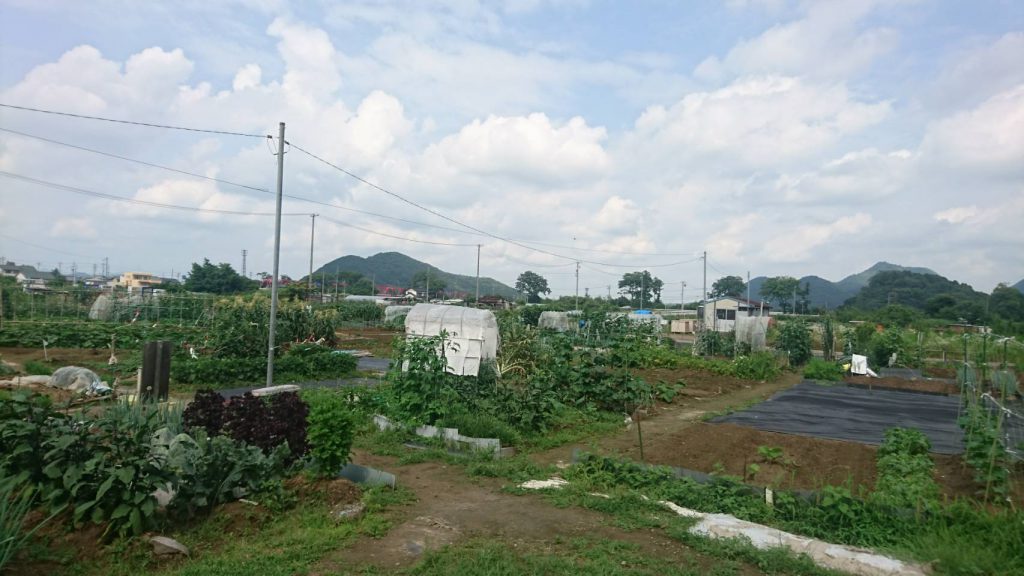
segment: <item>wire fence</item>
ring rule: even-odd
[[[961,389],[961,402],[958,414],[958,422],[966,414],[973,414],[973,408],[981,408],[999,443],[1008,456],[1014,460],[1024,460],[1024,403],[1021,398],[1019,384],[1013,371],[1005,369],[996,370],[992,375],[991,379],[986,381],[970,363],[963,363],[957,370],[957,379]]]
[[[197,325],[211,315],[216,299],[214,295],[191,294],[104,292],[80,288],[59,291],[39,292],[5,289],[0,292],[0,322],[9,321],[17,322],[32,321],[45,322],[97,320],[117,323],[154,322],[182,325]]]

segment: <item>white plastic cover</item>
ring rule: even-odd
[[[497,321],[491,311],[456,306],[425,304],[416,304],[405,317],[406,338],[437,336],[443,331],[447,333],[448,341],[444,352],[448,363],[448,371],[454,374],[473,376],[478,374],[481,361],[496,358],[499,336]]]
[[[569,312],[549,311],[542,311],[538,320],[538,327],[552,329],[560,332],[564,332],[576,329],[578,325],[578,320],[574,317],[570,316]]]
[[[385,321],[390,323],[403,316],[407,315],[412,308],[412,306],[398,305],[392,305],[385,308]]]
[[[851,358],[851,373],[861,375],[865,375],[869,372],[867,357],[862,355],[853,354]]]

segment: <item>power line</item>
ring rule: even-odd
[[[584,260],[573,257],[530,246],[519,241],[494,234],[462,222],[430,208],[406,198],[341,167],[293,143],[289,143],[294,149],[366,185],[409,205],[467,229],[503,242],[515,245],[528,250],[545,254],[567,260],[605,266],[622,267],[635,267],[638,265],[622,265]],[[649,268],[654,267],[663,267],[677,265],[685,262],[667,264],[640,266]]]
[[[130,198],[69,186],[12,173],[0,171],[0,176],[3,176],[28,182],[34,184],[79,194],[97,197],[116,201],[168,209],[172,209],[205,213],[213,213],[242,216],[275,216],[274,212],[248,212],[220,209],[194,207],[168,204]],[[308,216],[308,213],[282,213],[286,216]]]
[[[213,134],[237,136],[255,138],[272,138],[268,135],[244,133],[231,131],[177,126],[146,122],[134,121],[94,116],[58,111],[48,110],[2,103],[0,103],[0,107],[67,117],[100,121],[123,124],[143,126],[147,127]]]
[[[49,143],[109,157],[146,166],[165,170],[202,179],[265,193],[271,194],[270,190],[192,172],[163,165],[153,163],[78,145],[60,141],[7,128],[0,127],[0,131],[11,133],[21,136],[35,139]]]
[[[1,237],[29,246],[36,248],[70,256],[74,257],[92,259],[96,259],[97,262],[102,259],[90,256],[68,252],[36,244],[11,236],[4,234],[0,234]]]
[[[476,247],[478,244],[452,243],[423,240],[398,236],[372,230],[351,224],[338,221],[321,215],[321,218],[336,225],[347,227],[362,231],[366,233],[378,235],[399,240],[424,244],[444,246],[461,247]]]
[[[57,145],[113,158],[146,166],[165,170],[206,180],[238,187],[266,194],[274,195],[273,192],[265,188],[235,182],[133,158],[109,152],[56,140],[7,128],[0,127],[0,131],[3,131]],[[435,228],[465,234],[476,234],[464,230],[401,218],[326,202],[294,195],[284,194],[283,196],[287,198],[333,208],[415,225]]]

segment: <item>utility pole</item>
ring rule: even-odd
[[[479,243],[477,246],[477,256],[476,279],[476,295],[475,304],[479,307],[480,291],[480,258],[481,246]]]
[[[312,293],[313,277],[313,264],[314,248],[315,226],[315,219],[319,214],[310,214],[311,220],[311,229],[310,252],[309,274],[308,289],[310,293]]]
[[[72,283],[73,287],[78,285],[77,284],[77,266],[75,262],[73,262],[71,266],[72,276]]]
[[[247,257],[247,250],[243,248],[241,252],[242,258],[242,266],[241,273],[242,277],[247,277],[246,273]]]
[[[608,300],[611,301],[612,297],[611,296],[611,285],[607,285]]]
[[[641,272],[641,280],[640,303],[640,309],[644,309],[645,286],[646,270]]]
[[[681,313],[685,308],[685,292],[686,282],[682,280],[681,285],[681,308],[680,306]]]
[[[429,266],[426,271],[426,295],[425,302],[429,303],[430,299],[430,271]]]
[[[585,299],[588,298],[589,298],[589,287],[585,287]]]
[[[707,277],[706,273],[707,269],[706,250],[702,254],[703,266],[703,283],[701,305],[701,312],[700,325],[703,331],[705,326],[706,306],[707,288],[706,281]]]
[[[278,159],[276,204],[275,221],[275,234],[273,260],[273,272],[271,290],[271,300],[269,324],[269,336],[266,383],[268,387],[273,385],[274,356],[275,352],[275,337],[279,273],[279,263],[281,232],[281,219],[283,188],[284,160],[285,146],[285,123],[280,121],[279,126]]]
[[[577,261],[575,271],[575,291],[574,306],[574,310],[578,311],[579,309],[578,303],[579,281],[579,273],[580,263],[581,262]]]
[[[339,272],[340,268],[336,268],[335,274],[334,293],[334,302],[337,302],[338,298],[338,290]]]

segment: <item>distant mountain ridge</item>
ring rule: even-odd
[[[477,277],[450,273],[426,263],[397,252],[383,252],[366,258],[354,255],[347,255],[328,262],[314,272],[314,276],[325,273],[329,276],[337,272],[356,272],[374,280],[377,285],[383,284],[402,287],[411,287],[413,275],[429,269],[433,275],[443,280],[447,286],[447,290],[475,294]],[[489,277],[480,277],[480,295],[498,295],[506,297],[514,297],[517,293],[513,288]]]
[[[878,273],[889,271],[905,271],[919,274],[938,275],[932,269],[921,267],[907,267],[882,261],[861,272],[849,275],[836,283],[814,275],[805,276],[799,279],[801,286],[808,283],[810,287],[809,301],[811,307],[821,307],[829,309],[837,308],[854,296],[863,288],[868,285],[869,280]],[[760,298],[760,289],[767,277],[759,276],[750,280],[750,293],[752,298]]]
[[[1021,292],[1024,293],[1024,279],[1022,279],[1011,287],[1016,289]]]

